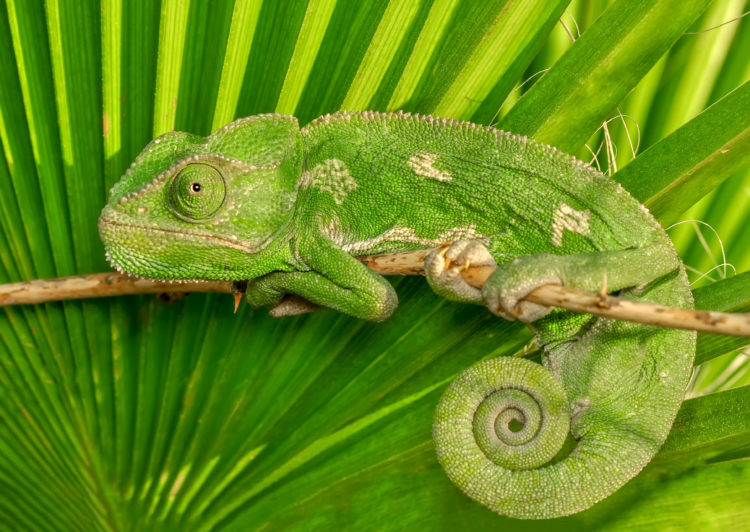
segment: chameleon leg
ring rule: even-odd
[[[246,293],[249,303],[254,307],[277,307],[285,294],[295,294],[314,304],[334,309],[358,318],[379,321],[387,319],[394,311],[398,302],[397,296],[391,284],[384,278],[371,270],[347,253],[333,247],[318,243],[301,246],[300,255],[310,271],[274,272],[249,282]]]
[[[619,489],[652,459],[668,435],[691,373],[696,333],[592,317],[582,319],[573,313],[558,311],[534,323],[544,349],[543,366],[524,359],[504,358],[482,361],[461,373],[445,391],[436,409],[432,436],[439,460],[451,480],[465,493],[497,513],[523,519],[553,518],[582,511]],[[538,285],[552,281],[589,290],[599,290],[606,268],[608,290],[621,290],[621,297],[655,301],[672,306],[691,307],[692,300],[684,273],[670,258],[673,251],[667,247],[586,255],[560,256],[528,256],[500,267],[483,289],[488,302],[505,301],[498,307],[517,308],[519,299]],[[523,309],[515,312],[526,318],[535,310]]]
[[[524,256],[499,266],[486,282],[482,290],[483,298],[491,311],[509,320],[519,319],[528,323],[539,319],[549,312],[550,308],[521,300],[540,285],[555,284],[596,292],[605,287],[608,293],[627,288],[643,286],[676,270],[680,264],[677,255],[669,246],[660,243],[640,248],[571,255],[557,255],[541,254]]]

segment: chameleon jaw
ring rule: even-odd
[[[215,254],[217,249],[223,249],[233,254],[251,255],[255,252],[254,248],[236,240],[203,232],[161,228],[131,222],[120,216],[112,216],[113,209],[107,207],[103,212],[99,220],[99,232],[105,247],[107,260],[113,268],[119,272],[140,278],[158,280],[178,279],[183,281],[198,280],[219,280],[218,277],[226,277],[226,280],[233,280],[236,276],[228,269],[224,275],[217,275],[216,269],[211,267],[213,260],[187,261],[183,258],[189,255],[188,250],[203,250],[203,256],[211,250]]]

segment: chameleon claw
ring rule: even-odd
[[[234,309],[233,313],[236,314],[241,300],[243,296],[246,293],[248,282],[245,280],[241,281],[236,281],[233,283],[231,292],[234,297]]]
[[[451,261],[445,258],[446,253],[449,248],[449,246],[447,246],[442,248],[438,251],[438,255],[440,255],[444,260],[444,269],[446,270],[450,268]]]

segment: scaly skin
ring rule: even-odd
[[[304,311],[304,306],[281,303],[285,293],[364,319],[382,321],[392,314],[398,299],[391,285],[352,256],[428,248],[454,241],[446,252],[433,253],[424,264],[428,281],[438,294],[455,300],[484,305],[502,317],[530,322],[544,350],[543,367],[519,358],[484,361],[463,372],[446,391],[436,410],[433,432],[438,458],[452,481],[467,494],[498,513],[521,518],[549,518],[578,512],[611,494],[641,470],[663,444],[682,399],[695,351],[695,334],[546,309],[520,300],[537,286],[550,282],[596,291],[604,284],[622,297],[687,308],[693,305],[684,270],[666,234],[650,214],[614,181],[572,157],[531,140],[478,125],[430,117],[364,112],[323,116],[300,130],[294,117],[266,114],[239,120],[206,138],[173,132],[151,142],[112,191],[100,220],[100,232],[114,267],[139,276],[158,279],[248,280],[247,298],[253,306],[276,306],[276,315]],[[464,284],[457,271],[465,263],[499,265],[480,292]]]

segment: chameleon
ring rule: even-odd
[[[613,293],[623,298],[692,309],[693,301],[685,270],[665,231],[643,206],[610,177],[566,153],[532,139],[469,122],[405,113],[362,112],[327,114],[302,127],[292,115],[266,114],[238,119],[206,137],[173,130],[148,144],[112,190],[98,222],[109,262],[118,270],[140,277],[164,280],[222,280],[247,282],[245,297],[253,307],[272,307],[273,315],[294,315],[320,305],[364,320],[383,321],[393,313],[399,299],[390,282],[357,260],[357,256],[435,248],[424,262],[426,280],[437,294],[451,300],[484,306],[504,319],[525,321],[535,334],[542,353],[541,364],[518,357],[484,359],[462,372],[445,390],[436,407],[432,429],[437,458],[450,480],[464,493],[496,513],[522,519],[552,518],[583,511],[622,487],[650,461],[665,440],[683,398],[693,364],[696,333],[612,320],[524,302],[524,296],[545,283]],[[472,264],[497,267],[481,289],[468,285],[459,272]]]

